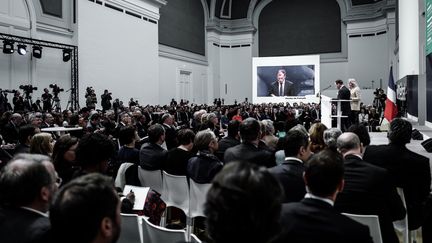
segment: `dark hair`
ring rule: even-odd
[[[368,146],[370,143],[370,136],[368,131],[365,125],[361,124],[354,124],[350,126],[347,131],[355,133],[359,138],[361,143],[364,145],[362,146]]]
[[[228,136],[231,137],[236,137],[238,135],[240,124],[241,124],[240,121],[236,120],[231,120],[228,124],[228,129],[227,127],[228,132]]]
[[[182,129],[177,132],[177,139],[180,145],[185,145],[189,144],[194,141],[195,135],[195,133],[190,129]]]
[[[165,130],[162,125],[158,124],[153,124],[155,125],[150,126],[148,130],[148,134],[149,142],[154,143],[156,143],[159,139],[161,136],[165,134]]]
[[[285,137],[284,148],[285,156],[296,157],[299,152],[299,150],[302,146],[305,148],[307,148],[309,142],[309,138],[308,135],[298,130],[294,130],[292,129],[287,132],[287,133]]]
[[[226,165],[222,170],[214,179],[212,185],[207,194],[207,199],[204,206],[204,212],[210,237],[217,243],[246,242],[266,242],[279,232],[280,227],[278,222],[283,194],[280,184],[265,168],[261,168],[253,164],[245,162],[234,162]]]
[[[52,230],[54,237],[68,243],[77,242],[91,242],[96,236],[100,228],[101,221],[106,217],[110,218],[115,225],[117,216],[117,210],[119,199],[116,193],[110,178],[97,173],[93,173],[76,178],[64,186],[59,192],[50,209],[50,218]],[[76,233],[70,234],[72,228]]]
[[[78,139],[69,135],[62,135],[56,142],[53,149],[53,153],[52,155],[53,161],[56,171],[58,171],[59,167],[62,167],[69,163],[64,160],[64,154],[74,145],[78,143]]]
[[[100,163],[111,158],[114,153],[115,148],[112,142],[105,135],[97,133],[90,133],[92,134],[87,134],[81,138],[81,139],[76,150],[76,158],[80,165],[85,167],[87,165],[95,165]]]
[[[119,141],[121,145],[128,144],[132,143],[133,142],[135,138],[135,134],[136,130],[134,127],[130,126],[123,126],[125,127],[121,127],[119,133]]]
[[[343,81],[339,79],[334,82],[337,84],[343,84]]]
[[[240,129],[239,127],[240,133],[240,135],[243,141],[252,142],[250,141],[256,140],[259,136],[261,129],[260,123],[255,119],[253,118],[246,118],[240,125]]]
[[[390,143],[395,144],[404,145],[408,143],[410,143],[411,139],[412,131],[412,126],[410,122],[406,120],[400,118],[396,118],[390,123],[390,127],[388,133],[388,138],[390,141]]]
[[[43,163],[45,161],[50,162],[51,158],[47,156],[38,154],[18,154],[3,168],[0,174],[0,204],[18,207],[21,206],[27,206],[39,197],[42,188],[50,185],[55,182],[53,176]],[[24,161],[23,163],[19,163],[19,161]]]
[[[27,139],[29,136],[32,137],[34,136],[36,131],[36,127],[32,125],[24,125],[19,128],[18,140],[20,144],[25,144],[27,141]]]
[[[343,178],[344,172],[344,167],[342,155],[329,149],[325,149],[325,150],[313,155],[306,164],[305,173],[306,184],[309,190],[313,195],[321,197],[326,197],[332,195],[336,191],[337,187],[341,182]]]

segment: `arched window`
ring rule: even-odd
[[[264,7],[260,14],[258,27],[259,35],[259,56],[276,56],[295,55],[325,53],[338,53],[342,52],[341,37],[341,16],[339,4],[334,0],[274,0]]]

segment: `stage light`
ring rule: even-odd
[[[17,47],[17,51],[19,55],[25,55],[27,53],[26,46],[27,45],[22,44],[18,44]]]
[[[71,50],[69,49],[63,49],[63,60],[64,62],[68,62],[71,58]]]
[[[3,53],[7,54],[11,54],[14,53],[14,42],[9,40],[4,40],[3,43]]]
[[[42,47],[40,46],[33,46],[33,57],[40,59],[42,56]]]

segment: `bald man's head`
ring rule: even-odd
[[[352,153],[360,153],[361,151],[361,145],[359,137],[355,134],[351,132],[347,132],[340,135],[337,140],[337,147],[340,152],[344,155],[349,152]]]

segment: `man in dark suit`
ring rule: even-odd
[[[175,127],[174,126],[174,118],[171,114],[167,113],[161,117],[162,124],[165,130],[165,141],[167,150],[170,150],[178,146],[177,136],[176,134],[177,132]]]
[[[9,123],[5,125],[5,126],[2,131],[2,135],[4,140],[6,144],[12,143],[16,144],[18,141],[19,128],[22,122],[22,117],[19,113],[15,113],[11,115]]]
[[[0,176],[0,238],[2,243],[12,243],[19,242],[23,243],[38,242],[47,242],[48,232],[50,228],[50,224],[47,213],[52,199],[58,188],[56,172],[50,158],[44,155],[26,154],[21,154],[13,158],[4,168]]]
[[[309,160],[305,170],[304,178],[308,191],[304,198],[301,202],[282,204],[281,220],[282,232],[278,237],[277,242],[313,243],[318,242],[344,243],[348,242],[353,243],[357,242],[366,243],[372,242],[368,227],[357,222],[339,213],[333,208],[333,204],[339,192],[342,191],[344,183],[343,176],[344,172],[343,159],[341,155],[330,150],[324,150],[314,156]]]
[[[351,98],[351,94],[348,88],[344,85],[342,80],[336,80],[335,83],[338,90],[337,100],[347,100],[349,101]],[[341,107],[341,111],[343,116],[347,116],[350,117],[351,110],[350,103],[350,102],[346,102],[342,101],[340,105]],[[341,129],[342,131],[346,131],[350,125],[350,121],[349,118],[342,118],[341,121]]]
[[[303,178],[304,168],[305,170],[304,162],[308,160],[311,154],[309,143],[309,135],[298,130],[292,130],[294,129],[288,131],[285,137],[284,149],[286,158],[283,163],[269,169],[269,172],[275,176],[281,184],[285,193],[284,203],[293,202],[297,202],[304,198],[306,192]]]
[[[288,80],[286,80],[286,72],[284,69],[280,69],[277,73],[277,81],[273,82],[270,87],[269,90],[268,95],[273,97],[280,96],[293,96],[297,95],[294,89],[294,86],[292,82]]]
[[[337,147],[344,157],[345,161],[345,172],[344,176],[345,184],[343,191],[339,193],[335,203],[335,208],[341,212],[365,215],[377,215],[379,219],[383,242],[386,243],[399,243],[399,241],[393,227],[393,221],[404,219],[406,212],[404,206],[386,170],[380,167],[373,165],[362,160],[362,147],[359,137],[353,133],[348,132],[341,135],[337,140]]]
[[[148,130],[148,136],[149,142],[142,145],[140,152],[140,165],[142,169],[149,170],[160,170],[165,162],[167,158],[167,150],[161,147],[165,140],[165,131],[163,126],[159,124],[153,124]]]
[[[413,230],[422,226],[422,230],[423,242],[432,242],[432,221],[431,217],[432,205],[432,201],[430,193],[431,181],[431,176],[429,159],[411,151],[406,148],[406,144],[411,141],[412,126],[410,122],[396,117],[390,124],[388,133],[389,145],[372,145],[368,146],[364,154],[364,159],[373,164],[387,169],[391,177],[394,186],[403,188],[405,198],[407,206],[409,225],[409,229]]]
[[[240,122],[236,120],[233,120],[228,123],[228,135],[219,141],[219,148],[215,154],[222,162],[224,158],[224,154],[227,149],[235,146],[240,144],[240,139],[239,130]]]
[[[225,163],[228,163],[232,161],[245,161],[269,168],[275,166],[275,157],[273,153],[267,150],[258,147],[261,135],[261,130],[260,123],[256,119],[252,118],[248,118],[242,122],[240,126],[240,136],[242,140],[242,143],[234,147],[227,149],[225,153],[224,158]]]

